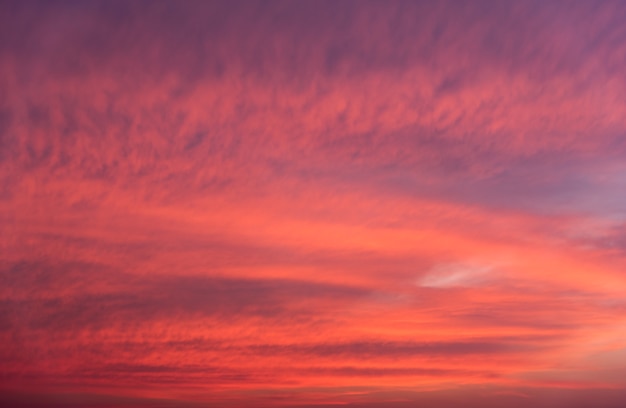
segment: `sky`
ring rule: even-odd
[[[615,1],[136,1],[1,1],[0,12],[0,402],[7,407],[223,407],[473,408],[623,407],[626,400],[626,2]]]

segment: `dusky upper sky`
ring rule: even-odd
[[[624,407],[626,397],[626,2],[614,1],[127,1],[3,1],[0,5],[0,401],[13,406],[50,407],[415,407]]]

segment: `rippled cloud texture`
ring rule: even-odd
[[[0,6],[0,397],[11,406],[54,407],[267,407],[284,406],[415,407],[623,407],[626,394],[626,2],[471,1],[433,2],[370,1],[216,2],[102,1],[51,2],[7,1]]]

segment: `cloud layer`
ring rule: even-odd
[[[625,257],[626,115],[626,6],[616,2],[437,2],[72,2],[4,2],[0,7],[0,344],[0,398],[17,406],[334,406],[459,406],[583,406],[620,406],[626,387]]]

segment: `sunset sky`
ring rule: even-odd
[[[626,407],[626,1],[317,1],[2,1],[0,5],[0,405],[8,407],[149,407],[545,408]]]

